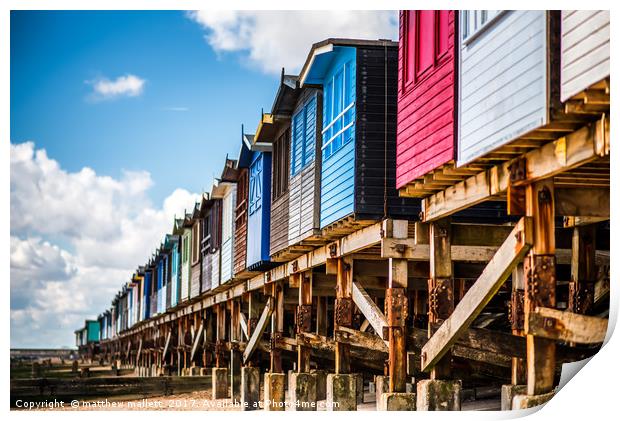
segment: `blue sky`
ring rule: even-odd
[[[87,165],[97,171],[117,178],[123,170],[148,170],[155,181],[150,196],[156,201],[162,201],[175,187],[182,186],[192,191],[208,190],[213,176],[220,171],[226,153],[237,155],[242,122],[251,132],[256,126],[261,108],[270,108],[279,77],[273,74],[265,74],[245,65],[238,55],[216,53],[203,38],[203,29],[181,12],[11,12],[11,138],[14,143],[32,139],[71,172]],[[146,80],[143,94],[137,97],[95,101],[90,97],[93,87],[89,82],[104,77],[113,79],[130,73]]]
[[[108,308],[115,293],[126,283],[137,266],[144,264],[171,228],[174,217],[191,208],[203,190],[209,191],[214,177],[220,174],[226,154],[238,156],[242,122],[250,133],[254,132],[262,109],[270,110],[283,66],[294,74],[303,64],[312,44],[328,37],[397,38],[397,11],[263,12],[247,11],[153,12],[138,11],[50,12],[11,12],[11,148],[11,225],[10,250],[11,292],[11,347],[57,347],[73,345],[73,331]]]

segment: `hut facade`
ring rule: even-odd
[[[561,37],[561,100],[565,101],[598,83],[604,82],[610,75],[610,10],[562,10]],[[608,87],[603,86],[603,90],[609,91]]]
[[[251,162],[251,154],[248,145],[242,141],[238,158],[236,163],[237,167],[237,173],[234,234],[234,265],[233,272],[236,277],[246,271],[247,261],[248,222],[248,203],[249,181],[248,173]]]
[[[455,136],[456,66],[455,53],[457,12],[450,10],[408,10],[400,12],[399,50],[398,67],[398,110],[396,174],[396,187],[400,189],[432,170],[455,159]]]
[[[329,39],[313,45],[300,74],[300,86],[320,86],[323,94],[322,119],[320,221],[320,227],[324,229],[338,222],[342,222],[338,232],[388,216],[399,216],[410,218],[418,213],[419,205],[410,199],[399,197],[395,187],[396,149],[397,67],[398,43],[387,41],[370,41],[339,39]]]
[[[203,237],[201,241],[202,265],[203,279],[201,292],[209,291],[214,285],[219,286],[221,234],[221,200],[210,198],[207,200],[203,195],[203,200],[201,206],[201,214],[203,217]]]
[[[216,182],[212,190],[212,195],[214,198],[221,199],[222,205],[221,231],[220,268],[218,281],[218,285],[222,285],[229,281],[233,278],[234,264],[234,221],[236,213],[236,185],[238,173],[235,160],[227,159],[221,177]],[[216,287],[215,282],[212,282],[212,288]]]
[[[200,215],[200,208],[199,210],[200,203],[197,203],[194,208],[190,224],[191,224],[191,234],[190,261],[191,265],[190,298],[193,299],[199,296],[201,291],[202,273],[202,268],[201,264],[202,258],[200,245],[202,237],[202,223],[203,221]]]

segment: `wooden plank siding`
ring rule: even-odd
[[[309,147],[313,148],[313,152],[307,152],[311,158],[300,171],[290,178],[289,187],[289,210],[288,233],[288,245],[295,245],[312,236],[318,234],[320,226],[320,210],[319,206],[320,194],[320,179],[321,169],[320,158],[322,139],[321,132],[322,110],[322,96],[321,91],[315,88],[303,88],[296,105],[293,116],[303,112],[303,108],[311,104],[307,117],[304,122],[307,135],[311,140]]]
[[[237,186],[237,191],[235,217],[235,229],[234,240],[235,244],[234,253],[234,274],[242,272],[246,267],[248,232],[248,214],[247,210],[248,204],[248,168],[240,168]]]
[[[547,94],[548,28],[549,11],[503,11],[463,41],[463,27],[460,28],[459,45],[459,58],[458,161],[458,165],[463,165],[547,123],[549,102]],[[462,15],[475,11],[460,11]]]
[[[254,151],[252,156],[252,160],[249,171],[249,178],[250,184],[248,200],[248,229],[247,252],[247,265],[248,269],[253,271],[260,270],[270,266],[269,251],[271,207],[271,152],[263,151],[264,152]]]
[[[420,11],[400,11],[398,67],[398,104],[396,149],[397,147],[396,168],[396,188],[401,188],[421,176],[450,161],[455,158],[455,109],[456,71],[455,49],[456,39],[456,11],[441,11],[447,13],[447,45],[428,70],[416,77],[410,77],[410,72],[415,73],[408,68],[416,66],[414,59],[417,45],[420,41],[416,34],[415,18]],[[444,24],[439,22],[439,11],[435,11],[436,25]]]
[[[416,219],[420,209],[419,200],[399,197],[396,187],[396,137],[398,66],[398,49],[394,46],[386,47],[365,46],[357,48],[356,85],[355,162],[355,177],[354,210],[356,220],[379,220],[385,217]]]
[[[565,101],[588,88],[592,85],[610,76],[610,10],[591,11],[587,10],[563,10],[562,14],[561,45],[561,100]]]
[[[227,183],[226,189],[227,190],[222,200],[222,235],[221,258],[220,285],[231,280],[233,276],[234,236],[233,238],[234,226],[234,222],[236,202],[236,190],[237,188],[235,183]]]
[[[191,260],[191,273],[190,294],[190,298],[194,298],[200,295],[201,290],[202,272],[200,243],[202,236],[202,219],[196,218],[192,226]]]
[[[289,168],[290,156],[290,124],[286,124],[279,132],[273,144],[272,161],[272,196],[271,209],[270,232],[270,255],[272,256],[287,247],[289,235],[289,176],[290,172]]]

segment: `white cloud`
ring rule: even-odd
[[[88,167],[76,172],[67,172],[41,148],[37,150],[31,141],[20,144],[10,144],[11,175],[11,346],[56,346],[71,345],[73,340],[72,332],[87,318],[92,318],[107,308],[115,294],[137,266],[144,263],[166,233],[171,231],[174,215],[182,214],[185,208],[192,208],[199,195],[178,188],[158,206],[154,206],[146,194],[153,183],[148,172],[126,172],[120,179],[98,175]]]
[[[189,12],[188,16],[202,26],[207,32],[205,38],[217,53],[232,52],[240,52],[245,53],[250,63],[266,73],[279,73],[283,66],[290,73],[299,71],[305,60],[312,44],[327,38],[398,39],[398,12],[394,11],[218,11],[210,10]]]
[[[133,97],[140,96],[143,92],[146,81],[140,77],[130,74],[118,77],[114,80],[103,78],[97,80],[87,82],[93,85],[93,90],[96,99],[110,99],[124,96]]]
[[[175,106],[171,107],[164,107],[163,110],[165,111],[169,111],[182,112],[189,111],[189,108],[187,107],[182,107]]]

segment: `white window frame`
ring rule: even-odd
[[[467,45],[477,38],[482,33],[495,22],[498,18],[504,14],[505,10],[462,10],[460,13],[460,31],[463,44]]]

